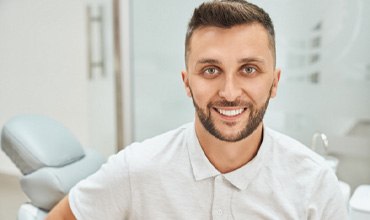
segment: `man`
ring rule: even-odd
[[[335,176],[320,157],[298,142],[264,126],[262,120],[270,98],[275,97],[280,76],[280,70],[275,68],[275,49],[274,30],[270,17],[261,8],[241,0],[226,0],[203,3],[195,10],[188,27],[185,56],[186,71],[181,72],[187,95],[192,98],[196,112],[194,122],[140,143],[135,143],[110,158],[108,162],[96,173],[73,188],[68,196],[59,203],[50,213],[49,219],[185,219],[336,219],[346,219],[346,208]]]

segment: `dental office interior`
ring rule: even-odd
[[[83,147],[93,149],[105,159],[135,141],[140,141],[174,128],[193,120],[194,112],[192,102],[185,94],[180,73],[184,67],[184,41],[187,24],[193,9],[203,1],[160,0],[156,1],[144,0],[95,0],[75,1],[35,0],[31,1],[5,0],[0,3],[0,128],[4,127],[15,118],[26,116],[41,116],[52,120],[64,126]],[[275,25],[277,52],[277,65],[282,71],[277,97],[271,100],[263,123],[268,126],[293,137],[323,156],[336,173],[353,220],[370,219],[370,13],[370,0],[315,0],[305,1],[283,0],[274,1],[262,0],[252,0],[270,14]],[[22,205],[32,202],[32,198],[21,188],[20,180],[24,175],[6,152],[0,150],[0,219],[15,219]]]

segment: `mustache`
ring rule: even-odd
[[[252,103],[246,101],[238,100],[233,101],[221,100],[216,100],[218,101],[211,102],[207,104],[208,109],[209,108],[216,107],[237,107],[241,106],[244,107],[251,108],[253,107]]]

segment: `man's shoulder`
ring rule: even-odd
[[[333,171],[328,165],[323,157],[308,147],[291,137],[271,129],[267,129],[267,138],[269,138],[271,143],[269,150],[270,155],[269,166],[271,170],[276,170],[275,174],[279,175],[283,180],[281,181],[287,181],[290,183],[294,182],[302,187],[305,186],[309,191],[318,185],[314,180],[326,179],[329,175],[331,184],[335,178],[335,175]]]
[[[175,152],[185,148],[189,138],[190,138],[189,134],[193,128],[193,123],[187,123],[175,129],[166,132],[156,136],[146,139],[140,142],[136,142],[126,147],[124,150],[126,154],[130,161],[143,160],[149,160],[154,158],[158,159],[164,157],[168,157]]]
[[[309,168],[321,170],[323,168],[327,168],[323,157],[315,152],[311,149],[299,141],[287,135],[281,133],[270,128],[265,128],[266,132],[267,132],[266,136],[271,140],[272,145],[271,150],[275,156],[289,164],[298,163],[302,165],[306,164]],[[297,168],[302,167],[301,165]]]
[[[324,158],[300,142],[288,136],[268,128],[266,130],[265,138],[270,140],[266,149],[268,150],[267,155],[265,178],[272,181],[268,183],[272,189],[281,189],[283,197],[290,201],[295,201],[296,204],[300,204],[305,210],[311,209],[316,210],[318,206],[317,204],[323,204],[323,206],[334,198],[338,199],[338,205],[341,201],[341,194],[339,188],[337,177],[331,168],[325,162]]]
[[[167,145],[171,143],[175,142],[181,139],[186,139],[187,132],[188,130],[193,128],[193,123],[186,123],[176,128],[163,133],[155,136],[151,137],[139,142],[135,142],[127,147],[138,149],[136,148],[145,147],[149,147],[151,148],[159,146]]]

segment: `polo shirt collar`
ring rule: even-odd
[[[220,175],[220,173],[210,162],[206,156],[202,148],[196,135],[195,129],[195,125],[193,123],[193,125],[188,131],[188,142],[187,144],[189,156],[193,172],[193,174],[196,180],[197,181],[212,177],[219,175]]]
[[[194,124],[190,128],[188,134],[189,136],[187,145],[188,149],[189,156],[194,176],[197,181],[212,177],[219,175],[223,175],[226,180],[227,180],[238,189],[242,190],[246,189],[249,183],[253,181],[256,176],[264,165],[266,160],[266,156],[268,150],[271,146],[271,141],[268,134],[268,128],[264,128],[263,136],[263,140],[261,145],[258,151],[256,156],[249,162],[243,166],[231,172],[225,174],[221,174],[209,161],[200,145],[199,141],[196,135],[195,130]]]
[[[256,156],[253,159],[243,166],[231,172],[224,174],[225,179],[226,179],[233,185],[240,190],[245,190],[252,181],[257,178],[257,176],[261,171],[261,169],[265,166],[269,159],[268,158],[269,153],[268,152],[271,147],[271,140],[269,135],[267,135],[268,131],[268,129],[264,127],[263,132],[263,140],[261,145],[258,151]]]

